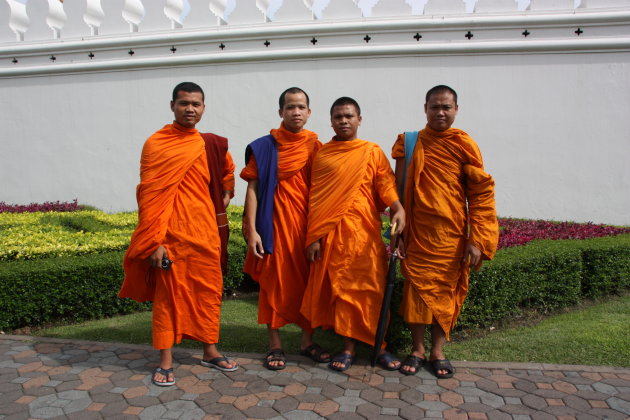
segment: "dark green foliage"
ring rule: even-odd
[[[223,286],[225,290],[235,290],[240,286],[244,278],[243,267],[247,246],[240,231],[231,230],[228,245],[228,256],[229,254],[227,272],[224,276],[224,284]]]
[[[75,322],[144,310],[150,308],[150,304],[140,304],[129,299],[120,299],[116,296],[123,279],[122,262],[123,252],[22,261],[0,262],[0,329],[15,328],[26,326],[38,326],[49,322],[63,320]]]
[[[457,329],[485,327],[495,322],[518,314],[524,309],[533,309],[543,313],[576,304],[582,299],[618,293],[630,287],[630,234],[613,237],[605,237],[582,240],[537,240],[523,246],[504,249],[498,252],[494,260],[485,262],[480,272],[471,272],[468,296],[458,321]],[[407,327],[398,315],[394,315],[388,336],[391,348],[400,349],[409,346],[410,338]],[[402,280],[396,286],[392,307],[397,311],[402,294]]]

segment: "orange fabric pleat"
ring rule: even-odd
[[[139,221],[124,259],[125,278],[119,296],[141,301],[153,300],[153,346],[157,349],[166,349],[186,338],[193,339],[207,343],[217,343],[218,337],[223,283],[220,265],[220,246],[214,209],[208,192],[209,174],[203,140],[196,129],[189,129],[174,123],[165,126],[146,141],[142,153],[140,175],[141,181],[137,188],[137,196],[139,211]],[[159,245],[164,245],[173,264],[169,270],[151,269],[146,260]]]
[[[482,158],[475,141],[462,130],[451,128],[443,132],[437,132],[427,126],[420,132],[407,173],[404,202],[407,218],[407,222],[404,234],[407,257],[402,262],[403,273],[444,331],[447,336],[455,325],[468,291],[469,268],[461,265],[470,226],[470,241],[482,252],[482,259],[491,259],[495,254],[498,242],[498,224],[496,216],[493,178],[483,170]],[[412,308],[423,307],[412,301],[414,294],[407,293],[403,298],[401,312],[407,322],[413,323],[420,317]],[[394,159],[404,158],[404,135],[400,134],[393,148],[392,155]],[[425,313],[421,318],[427,319]]]
[[[307,246],[321,238],[322,258],[312,264],[307,288],[302,301],[301,311],[310,322],[312,327],[334,328],[336,333],[359,340],[368,344],[373,344],[382,300],[387,269],[387,255],[381,235],[381,211],[398,199],[394,177],[388,160],[378,145],[359,139],[348,141],[337,141],[333,139],[321,148],[313,163],[312,184],[309,205]]]
[[[293,133],[282,127],[270,131],[276,141],[278,153],[278,181],[274,196],[273,224],[274,250],[273,254],[266,254],[261,260],[247,252],[243,270],[260,284],[258,319],[259,324],[267,324],[274,328],[279,328],[290,323],[294,323],[305,329],[310,331],[309,322],[299,313],[300,305],[308,277],[309,266],[304,249],[306,231],[308,196],[310,185],[310,173],[313,156],[321,146],[316,133],[304,129],[298,133]],[[257,179],[257,166],[253,156],[239,176],[247,181]]]

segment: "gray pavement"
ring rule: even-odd
[[[55,339],[26,336],[0,335],[0,419],[293,419],[415,419],[424,418],[467,419],[630,419],[630,368],[511,363],[455,362],[456,374],[452,379],[437,380],[429,371],[423,370],[413,377],[372,367],[361,361],[344,373],[334,372],[301,356],[289,356],[286,370],[271,372],[262,367],[262,355],[246,354],[228,354],[242,366],[230,374],[199,366],[200,351],[178,350],[174,352],[177,384],[171,387],[158,387],[150,383],[151,372],[157,364],[158,353],[148,346]]]

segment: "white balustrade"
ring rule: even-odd
[[[371,9],[369,16],[374,18],[379,17],[408,16],[412,14],[412,6],[405,0],[391,0],[383,1],[381,0],[374,5]]]
[[[357,5],[356,0],[335,0],[329,2],[323,10],[322,13],[322,19],[332,20],[335,19],[355,19],[363,17],[361,9]]]
[[[273,15],[273,22],[292,22],[312,20],[316,18],[312,10],[313,3],[312,0],[302,0],[304,1],[295,0],[293,1],[284,1]]]
[[[466,13],[466,3],[462,0],[429,0],[426,4],[424,10],[424,15],[443,15],[458,14],[462,14]]]
[[[212,3],[207,0],[188,0],[189,9],[187,15],[183,20],[184,28],[205,28],[216,27],[222,19],[218,17],[212,10]],[[224,12],[219,12],[222,17]]]
[[[124,9],[123,7],[122,15],[125,20],[129,25],[130,32],[138,32],[139,28],[141,22],[145,16],[145,9],[143,4],[141,0],[125,0]]]
[[[56,39],[71,39],[95,36],[177,30],[185,28],[213,28],[219,25],[240,25],[313,21],[320,19],[331,20],[374,19],[391,17],[438,16],[449,16],[467,14],[467,10],[475,15],[486,14],[506,14],[520,10],[528,12],[553,12],[574,10],[627,9],[630,5],[628,0],[333,0],[109,0],[0,0],[0,42],[29,42]]]
[[[87,24],[90,29],[90,35],[95,36],[99,34],[99,29],[104,20],[105,14],[101,5],[101,0],[87,0],[86,8],[85,13],[83,16],[83,21]]]

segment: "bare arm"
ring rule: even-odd
[[[261,238],[256,229],[257,196],[258,186],[258,180],[249,180],[247,188],[245,202],[244,234],[247,239],[249,251],[258,258],[263,258],[264,251]]]

